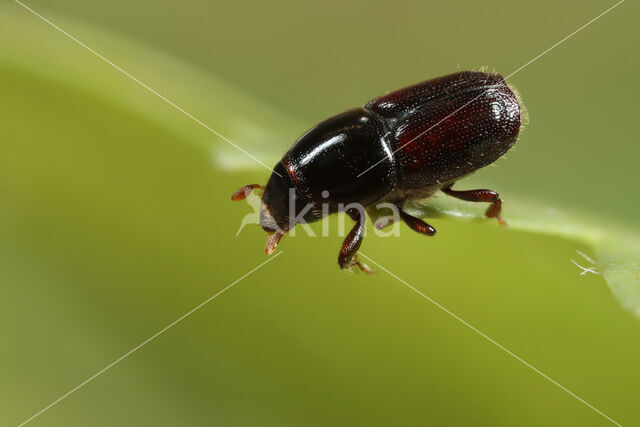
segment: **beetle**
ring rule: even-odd
[[[489,189],[455,190],[451,187],[458,180],[496,161],[515,144],[526,112],[517,91],[499,74],[476,71],[463,71],[422,82],[371,100],[363,107],[351,109],[321,122],[302,135],[275,166],[266,186],[252,184],[242,187],[233,194],[232,201],[243,200],[253,190],[263,191],[260,212],[260,225],[270,235],[265,249],[268,255],[274,251],[281,237],[297,223],[317,221],[326,215],[343,210],[356,222],[344,240],[337,260],[342,269],[356,267],[370,274],[370,269],[358,260],[357,253],[364,236],[366,213],[364,209],[343,208],[347,206],[371,207],[374,203],[387,202],[398,206],[400,219],[418,233],[433,237],[437,230],[426,222],[403,211],[405,201],[428,198],[438,191],[466,201],[490,203],[485,215],[505,224],[501,216],[502,201],[498,193]]]

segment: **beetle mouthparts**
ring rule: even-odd
[[[272,254],[275,251],[280,240],[285,233],[285,231],[277,231],[270,235],[267,241],[267,243],[265,249],[265,253],[268,255]]]

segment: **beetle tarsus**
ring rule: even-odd
[[[361,271],[368,275],[372,275],[376,274],[376,271],[372,269],[366,264],[361,263],[358,258],[356,253],[352,259],[351,264],[351,265],[356,267]]]
[[[443,192],[448,195],[463,200],[473,202],[487,202],[491,204],[484,213],[489,218],[496,218],[501,226],[505,226],[506,222],[500,215],[502,207],[502,201],[497,192],[487,189],[481,189],[458,191],[451,189],[452,184],[442,189]]]
[[[400,218],[413,230],[417,232],[428,236],[432,236],[436,234],[436,229],[421,219],[413,216],[405,212],[398,206],[399,210]]]

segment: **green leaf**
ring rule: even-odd
[[[93,53],[14,3],[0,4],[0,55],[5,66],[13,66],[76,88],[110,103],[121,105],[153,122],[158,123],[211,152],[211,159],[215,166],[231,170],[260,167],[256,161],[205,128],[202,124],[210,127],[268,165],[276,164],[280,153],[287,148],[301,128],[286,115],[259,99],[244,92],[169,55],[121,36],[59,16],[46,10],[42,11],[51,21],[72,36],[77,35],[86,46],[101,46]],[[159,88],[155,94],[141,87],[141,82],[151,88]],[[135,78],[138,82],[115,69],[114,64]],[[180,111],[157,95],[163,96],[185,112]],[[184,114],[189,113],[203,124],[198,123]],[[95,53],[103,55],[112,65],[99,58]],[[123,100],[123,91],[128,95]]]
[[[640,233],[632,228],[614,224],[606,220],[554,206],[548,205],[540,201],[526,201],[513,196],[505,201],[504,217],[508,219],[508,229],[539,233],[571,239],[591,246],[594,253],[596,272],[602,274],[614,295],[626,309],[640,317]],[[488,219],[484,215],[485,204],[476,204],[462,201],[442,195],[419,202],[406,205],[407,211],[416,216],[430,218],[436,217],[462,221],[469,221],[493,225],[497,221]],[[589,259],[582,259],[578,253],[576,260],[586,267],[592,267]]]

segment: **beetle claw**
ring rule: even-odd
[[[361,271],[368,275],[375,275],[376,271],[372,269],[366,264],[361,263],[358,258],[356,254],[351,261],[350,263],[351,267],[356,267]]]

